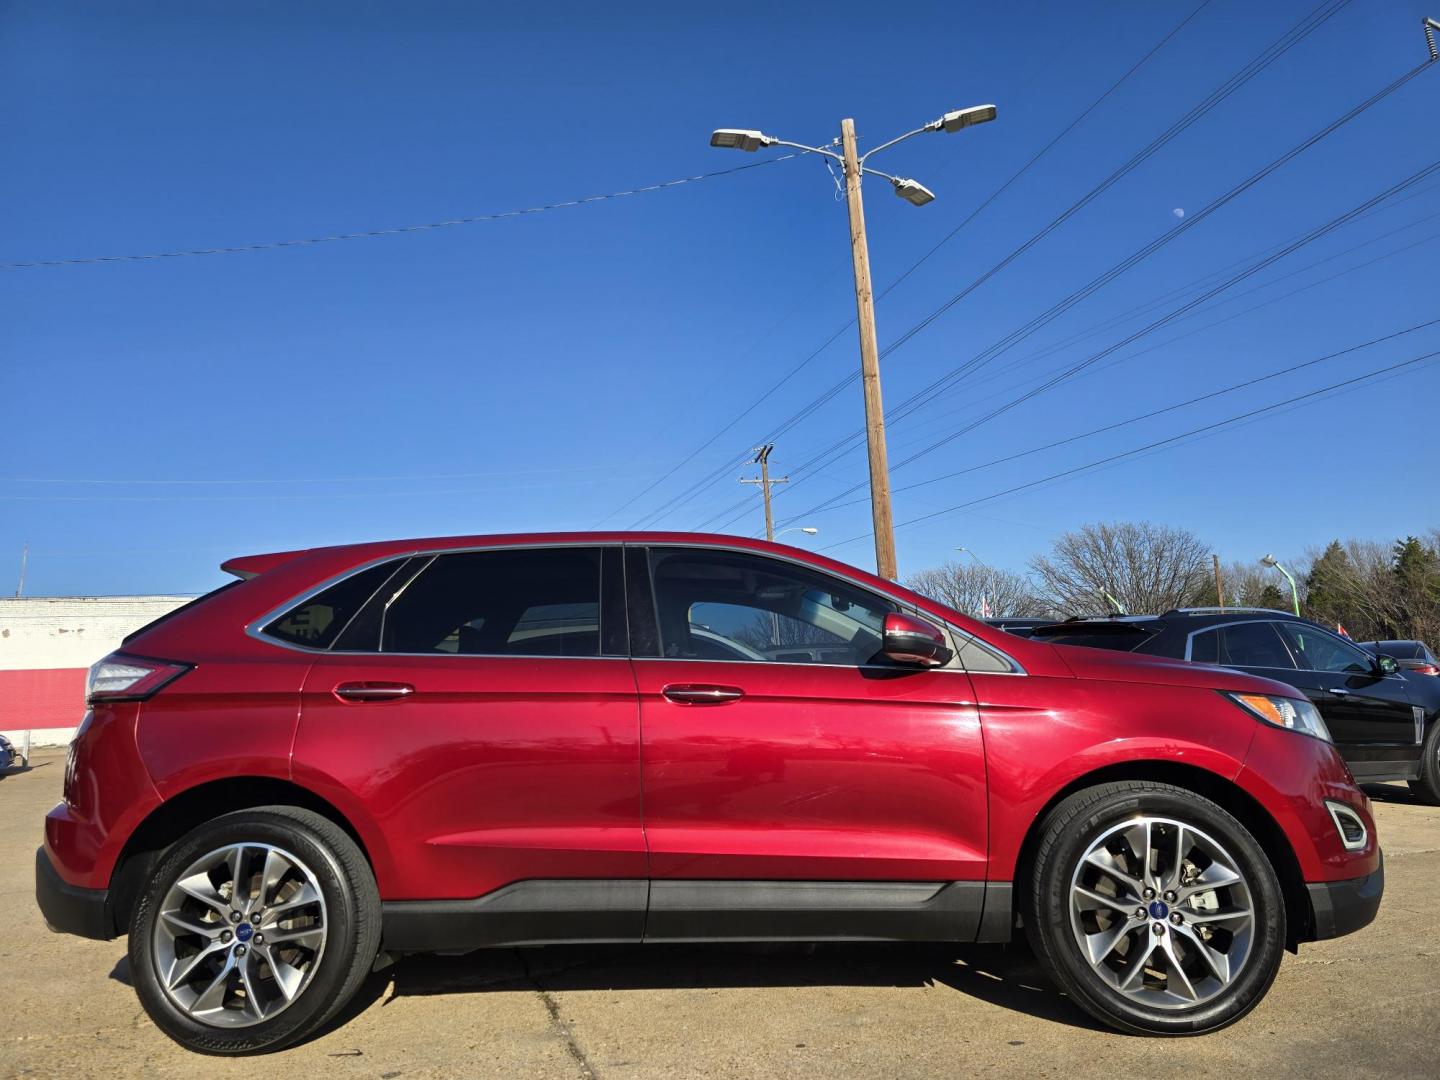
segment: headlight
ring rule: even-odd
[[[1266,695],[1234,693],[1225,693],[1227,697],[1259,720],[1272,725],[1309,735],[1327,742],[1333,741],[1317,709],[1308,700]]]

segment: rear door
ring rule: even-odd
[[[591,936],[639,938],[648,868],[641,825],[638,701],[625,640],[620,548],[542,547],[444,553],[407,560],[315,662],[306,681],[294,754],[294,774],[317,791],[360,802],[377,821],[387,850],[376,855],[383,899],[470,899],[522,882],[604,878],[619,885],[610,901],[614,927]]]

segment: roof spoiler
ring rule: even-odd
[[[221,564],[221,570],[243,580],[247,580],[271,570],[305,554],[304,550],[291,551],[243,556],[230,559]]]

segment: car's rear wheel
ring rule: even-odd
[[[1440,805],[1440,719],[1431,723],[1429,732],[1423,744],[1419,775],[1418,779],[1409,782],[1410,791],[1422,802],[1428,805]]]
[[[362,852],[343,830],[319,814],[293,807],[268,807],[235,812],[215,819],[186,835],[165,855],[135,908],[130,929],[129,958],[137,992],[148,1014],[165,1033],[189,1049],[212,1054],[242,1054],[282,1048],[317,1030],[352,997],[371,967],[379,945],[379,902],[374,880]]]
[[[1058,804],[1044,820],[1028,889],[1027,928],[1039,958],[1057,984],[1090,1014],[1123,1031],[1147,1034],[1196,1034],[1221,1028],[1245,1015],[1265,994],[1278,971],[1286,936],[1284,903],[1275,871],[1246,827],[1217,804],[1185,789],[1152,782],[1116,782],[1082,790]]]

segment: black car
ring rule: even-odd
[[[1053,619],[1027,617],[1003,617],[983,620],[989,625],[1020,637],[1030,637],[1037,628],[1053,624]]]
[[[1374,654],[1392,656],[1403,670],[1431,676],[1440,675],[1440,661],[1425,642],[1414,640],[1385,640],[1360,643],[1362,647]]]
[[[1240,669],[1296,686],[1317,706],[1339,752],[1359,782],[1407,780],[1418,798],[1431,805],[1440,805],[1440,679],[1403,673],[1394,657],[1373,654],[1315,622],[1271,609],[1176,609],[1159,615],[1080,618],[1035,628],[1031,635],[1035,640],[1142,653]]]

